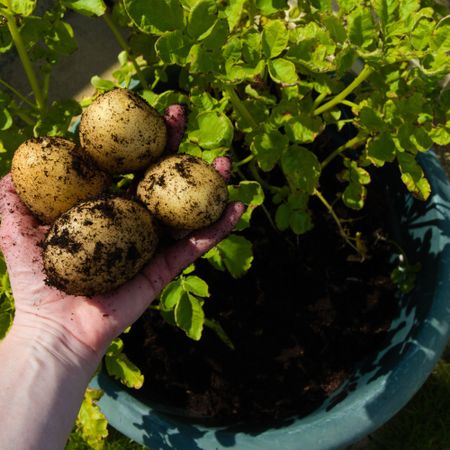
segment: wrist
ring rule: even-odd
[[[29,321],[22,317],[14,320],[13,324],[3,342],[0,342],[0,349],[5,346],[9,346],[22,354],[26,354],[32,360],[35,358],[60,366],[62,370],[69,370],[88,380],[92,377],[101,361],[102,355],[78,340],[72,333],[63,326],[49,321],[32,319]]]
[[[2,428],[0,435],[0,446],[1,450],[31,449],[59,450],[63,448],[75,420],[82,401],[85,390],[96,368],[97,358],[92,356],[93,352],[81,343],[73,341],[72,337],[64,335],[63,331],[54,324],[42,328],[42,322],[36,321],[32,326],[26,326],[22,323],[14,323],[6,337],[0,343],[0,404],[9,406],[0,411],[0,421]]]

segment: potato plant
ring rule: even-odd
[[[426,201],[431,188],[416,158],[434,145],[450,144],[450,90],[448,86],[450,39],[450,18],[444,6],[432,0],[309,0],[151,0],[118,0],[106,3],[102,0],[59,0],[41,16],[36,15],[36,0],[0,0],[0,54],[17,50],[31,87],[31,94],[19,92],[9,80],[0,80],[0,175],[9,171],[12,153],[26,139],[49,135],[70,138],[69,121],[94,99],[88,99],[81,105],[71,99],[48,103],[48,88],[51,70],[61,57],[76,50],[75,32],[63,18],[68,9],[104,20],[123,50],[119,57],[120,67],[113,82],[94,75],[91,80],[100,94],[116,87],[138,86],[138,91],[160,114],[172,103],[184,103],[190,112],[187,129],[179,151],[210,161],[223,154],[233,158],[234,178],[240,181],[229,187],[230,200],[242,200],[248,207],[235,232],[205,256],[212,265],[236,278],[244,275],[252,265],[252,243],[240,233],[252,227],[252,212],[258,207],[266,217],[267,226],[276,228],[294,242],[315,225],[309,205],[314,198],[335,223],[337,235],[361,262],[371,254],[358,230],[351,231],[337,213],[337,205],[361,212],[376,169],[388,164],[396,165],[405,187],[416,197]],[[213,328],[230,346],[234,345],[219,325],[205,318],[202,306],[209,296],[208,285],[196,275],[194,265],[166,288],[156,306],[167,320],[181,327],[190,338],[199,339],[205,326]],[[399,254],[399,266],[393,273],[393,279],[404,292],[412,289],[417,266],[394,243],[393,251]],[[0,333],[5,331],[11,322],[13,305],[5,274],[0,289]],[[111,371],[130,380],[136,372],[117,344],[109,354]],[[330,145],[324,158],[314,153],[314,145],[328,130],[350,132],[349,139]],[[328,198],[320,188],[325,176],[337,178],[340,185]],[[118,189],[127,185],[134,176],[122,173],[116,178]],[[93,415],[91,400],[83,420]],[[128,28],[128,39],[124,38],[123,28]]]

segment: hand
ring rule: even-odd
[[[16,194],[9,174],[0,183],[0,213],[2,220],[0,227],[0,247],[5,257],[16,307],[15,325],[23,329],[40,327],[76,340],[84,344],[97,354],[102,354],[111,340],[118,335],[141,315],[166,284],[184,268],[230,233],[243,211],[243,205],[238,203],[230,204],[219,221],[206,229],[195,232],[179,241],[155,256],[140,274],[111,294],[96,296],[91,298],[67,295],[57,289],[46,285],[40,245],[48,228],[39,224]],[[216,167],[225,175],[230,168],[225,157],[216,162]]]

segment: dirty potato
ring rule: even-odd
[[[226,205],[228,198],[228,193],[225,181],[215,169],[200,158],[183,154],[178,154],[162,159],[148,169],[143,179],[138,185],[137,194],[140,200],[146,205],[150,212],[164,224],[170,227],[181,229],[192,230],[202,228],[216,221],[221,215]]]
[[[74,207],[61,216],[52,226],[43,244],[44,269],[47,276],[47,283],[69,294],[90,296],[107,292],[115,289],[136,275],[153,255],[158,242],[158,235],[152,216],[146,208],[135,201],[119,197],[108,197],[101,199],[86,201]]]
[[[104,171],[114,174],[123,174],[145,169],[163,153],[167,139],[167,131],[163,117],[142,98],[128,89],[115,89],[100,96],[83,112],[79,129],[80,141],[82,146]]]
[[[58,137],[41,137],[27,140],[19,146],[13,157],[11,171],[12,179],[19,197],[37,217],[45,223],[51,223],[64,212],[81,201],[100,194],[108,185],[109,177],[99,169],[92,159],[88,156],[72,141]]]

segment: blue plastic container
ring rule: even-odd
[[[372,358],[361,362],[357,374],[345,382],[343,386],[318,409],[306,417],[287,420],[273,428],[248,429],[243,425],[222,428],[201,426],[162,411],[155,406],[143,403],[128,393],[117,383],[102,372],[91,384],[106,391],[99,404],[112,426],[136,441],[154,450],[207,450],[226,449],[249,450],[328,450],[345,448],[380,427],[400,410],[413,396],[426,380],[445,348],[450,336],[450,184],[435,155],[430,152],[422,156],[421,163],[432,186],[432,197],[425,203],[414,200],[395,179],[387,184],[387,197],[396,238],[414,261],[420,261],[422,265],[414,292],[400,299],[401,313],[393,322],[389,334],[389,345]]]

